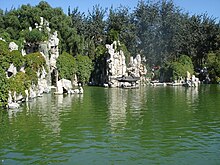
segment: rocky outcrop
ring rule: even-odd
[[[10,42],[9,45],[9,50],[11,51],[15,50],[18,50],[18,45],[16,43],[12,42]]]
[[[56,70],[56,61],[59,55],[59,50],[58,46],[59,44],[59,40],[57,34],[57,32],[52,33],[54,34],[49,34],[50,30],[49,25],[49,23],[41,17],[41,21],[39,25],[37,23],[35,24],[36,28],[40,31],[42,31],[42,29],[46,29],[49,35],[49,39],[50,40],[39,43],[35,44],[36,43],[26,43],[25,50],[22,50],[22,55],[26,55],[26,51],[28,53],[33,53],[37,50],[36,49],[40,51],[42,55],[45,59],[46,60],[47,68],[40,68],[37,73],[38,80],[36,85],[31,85],[31,87],[25,91],[25,96],[18,94],[15,92],[11,93],[10,91],[9,94],[8,107],[11,108],[17,108],[17,105],[16,107],[18,101],[27,101],[36,97],[40,97],[43,93],[47,93],[50,92],[51,80],[51,73],[57,73],[53,71]],[[13,62],[8,69],[7,72],[7,77],[9,78],[16,75],[17,73],[17,69],[14,65]],[[18,46],[13,42],[12,41],[9,45],[9,51],[18,50]],[[20,71],[25,73],[25,65],[20,68]],[[29,28],[30,32],[33,28]],[[38,46],[38,48],[35,47]]]
[[[77,89],[73,89],[72,82],[70,80],[64,79],[62,79],[57,82],[56,92],[53,94],[61,94],[65,93],[72,94],[83,94],[83,88],[81,86]]]
[[[128,75],[132,77],[139,77],[140,79],[140,81],[139,82],[143,84],[145,84],[146,80],[147,69],[146,68],[142,62],[142,59],[139,53],[135,58],[131,57],[130,58],[130,62],[127,69]]]
[[[119,87],[126,84],[126,86],[127,86],[126,82],[122,82],[124,83],[118,81],[118,78],[123,77],[137,78],[141,80],[138,80],[138,83],[143,82],[141,83],[145,83],[146,79],[145,78],[147,71],[145,66],[143,65],[141,56],[138,54],[135,58],[131,57],[128,66],[126,64],[126,59],[123,51],[122,50],[118,50],[118,48],[120,45],[120,43],[115,41],[110,45],[106,45],[107,50],[108,52],[108,56],[106,64],[107,64],[106,69],[106,77],[107,82],[103,83],[106,85],[107,84],[112,87]]]
[[[11,64],[10,65],[7,71],[7,74],[6,74],[8,78],[12,76],[15,76],[17,73],[17,69],[14,65],[13,63]]]
[[[52,70],[56,68],[56,63],[57,59],[59,56],[59,48],[58,50],[59,41],[57,31],[55,31],[50,37],[48,43],[49,50],[50,52],[50,66]]]
[[[189,87],[197,87],[200,83],[199,78],[195,77],[195,75],[190,76],[192,75],[187,71],[186,78],[185,79],[184,86]]]
[[[107,83],[112,86],[110,87],[115,87],[119,86],[119,84],[117,80],[118,77],[123,77],[121,76],[126,75],[127,68],[125,60],[125,56],[122,50],[117,51],[117,47],[119,43],[115,41],[113,44],[109,45],[107,43],[106,47],[108,50],[109,57],[107,59]]]

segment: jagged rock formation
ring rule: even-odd
[[[14,65],[13,63],[11,64],[10,64],[9,68],[8,68],[6,76],[9,78],[9,77],[14,76],[17,74],[17,69]]]
[[[131,77],[140,79],[141,80],[137,82],[139,83],[140,82],[144,83],[145,81],[145,76],[147,72],[146,67],[142,64],[142,60],[140,55],[138,54],[135,58],[131,57],[130,60],[130,62],[128,66],[126,64],[126,59],[123,51],[121,50],[117,51],[119,45],[121,44],[118,42],[114,41],[113,44],[110,45],[106,45],[107,51],[108,49],[108,54],[106,70],[106,76],[107,84],[112,87],[119,87],[126,84],[125,83],[125,82],[122,83],[118,81],[118,78],[123,77]],[[129,85],[129,83],[125,85],[127,85]]]
[[[30,97],[30,99],[41,96],[43,93],[47,93],[50,92],[50,87],[52,84],[51,77],[51,73],[57,73],[56,70],[56,61],[59,55],[59,50],[58,46],[59,44],[59,40],[57,34],[57,32],[52,33],[54,34],[49,34],[50,30],[49,27],[49,23],[41,17],[41,21],[39,26],[36,22],[36,27],[40,32],[43,28],[48,31],[49,37],[48,41],[46,41],[36,44],[32,43],[26,43],[25,50],[22,50],[22,55],[26,55],[26,52],[30,53],[34,53],[37,49],[42,55],[45,59],[47,66],[47,68],[42,67],[44,68],[39,69],[37,73],[38,81],[37,85],[32,84],[30,88],[25,91],[25,96],[21,95],[20,93],[18,94],[15,92],[13,93],[9,91],[8,102],[8,106],[9,108],[13,108],[13,107],[17,108],[17,106],[14,106],[17,101],[28,100]],[[13,62],[8,69],[7,72],[7,77],[9,78],[16,75],[17,73],[17,69],[14,65]],[[12,41],[9,45],[9,51],[18,50],[18,46],[13,42]],[[25,65],[21,67],[20,71],[25,73]],[[29,28],[30,32],[33,28]],[[57,79],[56,82],[58,81]]]
[[[125,56],[122,50],[116,51],[117,49],[118,44],[115,40],[113,43],[114,44],[108,45],[107,43],[106,47],[108,50],[109,57],[107,59],[107,83],[113,87],[115,87],[119,86],[119,84],[117,80],[118,77],[121,77],[126,74],[127,67],[125,61]]]
[[[36,29],[37,29],[40,31],[45,30],[48,35],[48,41],[41,42],[38,44],[34,44],[26,43],[26,47],[25,45],[26,50],[21,54],[32,53],[37,50],[43,55],[46,61],[48,73],[45,77],[46,81],[47,80],[47,86],[56,85],[58,78],[56,67],[56,63],[57,59],[59,56],[59,40],[58,35],[56,30],[53,34],[50,33],[51,29],[49,27],[49,22],[42,17],[40,17],[40,24],[36,23],[35,24]],[[32,29],[33,28],[29,28],[30,32]],[[43,81],[38,81],[41,82]],[[37,48],[36,47],[37,45]],[[53,80],[55,81],[52,81]]]
[[[58,81],[58,71],[56,65],[57,58],[59,57],[59,40],[58,35],[56,30],[53,34],[50,33],[49,22],[47,21],[42,17],[39,19],[41,19],[40,24],[36,23],[35,24],[36,28],[40,31],[44,30],[43,32],[48,34],[48,41],[44,41],[33,43],[29,43],[25,42],[26,46],[25,44],[24,51],[22,48],[22,52],[21,52],[23,56],[30,53],[36,53],[38,50],[45,59],[46,63],[46,68],[43,67],[38,69],[37,73],[37,84],[32,84],[28,90],[27,88],[23,94],[9,91],[8,100],[8,107],[11,108],[18,108],[18,106],[17,102],[20,101],[27,101],[36,97],[40,97],[44,93],[48,93],[51,89],[51,85],[55,85],[56,87],[56,93],[61,94],[65,92],[70,93],[75,93],[82,94],[83,92],[83,88],[81,87],[78,89],[73,90],[72,83],[70,80],[62,79]],[[10,78],[14,76],[19,72],[21,72],[25,73],[26,71],[26,65],[20,66],[20,70],[17,71],[17,68],[13,65],[15,64],[11,63],[10,66],[6,72],[7,78]],[[18,50],[18,45],[17,45],[13,42],[12,41],[9,45],[9,51]],[[76,75],[74,78],[74,85],[76,85],[77,79]],[[32,27],[30,27],[29,30],[32,31]]]
[[[187,70],[187,72],[184,84],[183,85],[187,87],[197,87],[200,83],[199,78],[195,77],[195,75],[191,75]]]
[[[56,68],[56,61],[59,56],[59,48],[58,50],[59,41],[57,31],[55,31],[52,35],[51,34],[48,42],[48,45],[50,53],[50,66],[52,70]]]
[[[134,77],[138,77],[140,78],[140,82],[144,84],[146,82],[146,78],[147,70],[145,66],[144,66],[142,62],[143,62],[141,57],[139,53],[135,58],[131,57],[130,58],[130,62],[127,69],[128,75],[129,76]]]

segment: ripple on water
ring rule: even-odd
[[[171,87],[155,88],[147,87],[140,90],[107,89],[97,88],[88,88],[82,97],[45,95],[41,98],[32,101],[13,117],[9,118],[8,114],[1,114],[0,137],[0,160],[4,160],[4,164],[170,164],[219,164],[220,146],[220,111],[215,107],[220,107],[219,94],[215,92],[212,88],[200,87],[198,89],[184,88],[169,88]]]

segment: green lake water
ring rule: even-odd
[[[65,164],[98,164],[109,165],[116,164],[133,165],[142,164],[181,165],[216,165],[220,164],[220,86],[214,85],[202,85],[197,88],[171,87],[142,87],[139,89],[121,89],[94,87],[85,87],[83,96],[74,95],[68,96],[47,94],[28,103],[24,103],[19,110],[0,110],[0,164],[6,165],[9,164]]]

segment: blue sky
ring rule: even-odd
[[[120,4],[124,6],[129,7],[132,9],[136,6],[139,0],[45,0],[53,7],[61,7],[66,14],[69,5],[72,9],[78,6],[80,11],[87,12],[88,10],[92,10],[92,7],[96,4],[100,4],[103,8],[112,6],[115,8],[120,6]],[[209,16],[213,16],[215,18],[219,18],[216,20],[220,20],[220,0],[173,0],[175,4],[185,11],[185,12],[189,12],[192,16],[192,14],[199,14],[204,13],[206,12]],[[23,4],[28,4],[34,5],[38,4],[41,0],[0,0],[0,8],[4,10],[6,9],[10,10],[12,6],[16,8],[22,5]]]

